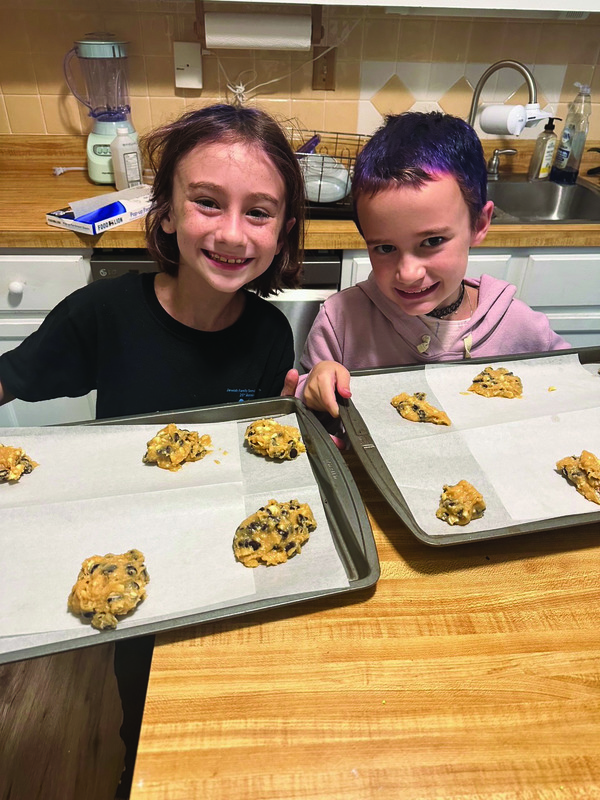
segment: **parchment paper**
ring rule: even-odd
[[[220,422],[187,427],[211,435],[214,452],[174,473],[141,463],[148,441],[162,425],[0,429],[0,443],[22,447],[40,466],[17,483],[0,485],[0,540],[4,573],[0,620],[0,652],[15,649],[21,640],[31,643],[33,633],[44,643],[98,633],[67,611],[67,598],[83,560],[93,554],[120,553],[135,547],[143,552],[150,577],[146,598],[132,614],[119,620],[119,628],[186,615],[261,597],[276,597],[350,585],[330,533],[315,477],[305,453],[293,461],[274,462],[248,452],[243,439],[248,422]],[[272,497],[282,501],[296,498],[309,504],[319,525],[300,555],[275,568],[248,569],[235,561],[232,550],[233,534],[240,523]],[[281,422],[298,426],[296,415],[277,417]]]
[[[555,461],[586,449],[600,456],[600,377],[583,367],[575,354],[490,363],[494,367],[503,366],[520,377],[523,383],[523,397],[519,399],[485,398],[467,391],[474,378],[487,364],[431,365],[422,370],[352,377],[352,399],[419,526],[429,535],[445,535],[459,526],[452,527],[435,517],[443,485],[466,479],[483,494],[487,507],[483,518],[469,522],[468,531],[483,531],[518,523],[600,511],[600,507],[583,498],[555,469]],[[402,392],[412,393],[426,391],[428,401],[448,414],[452,422],[450,427],[406,421],[390,404],[392,397]]]

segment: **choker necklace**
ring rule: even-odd
[[[462,281],[460,294],[457,300],[453,303],[445,307],[439,309],[435,309],[425,315],[437,318],[442,318],[451,314],[458,310],[463,300],[465,292],[465,286],[464,281]]]

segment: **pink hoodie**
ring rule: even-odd
[[[307,372],[321,360],[334,360],[352,370],[460,360],[471,357],[486,357],[567,349],[571,346],[551,329],[548,318],[514,297],[516,287],[506,282],[484,274],[480,279],[465,278],[466,284],[479,288],[478,304],[469,322],[444,349],[434,332],[421,318],[406,315],[380,291],[371,272],[368,279],[334,295],[323,304],[308,336],[301,362]],[[306,376],[301,376],[296,395],[302,397]]]

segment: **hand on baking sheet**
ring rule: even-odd
[[[307,407],[315,411],[325,411],[335,418],[339,418],[339,408],[336,398],[336,391],[343,398],[349,399],[351,395],[350,386],[350,374],[344,366],[334,361],[322,361],[313,367],[308,376],[304,390],[304,402]]]

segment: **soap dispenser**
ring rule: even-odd
[[[560,184],[570,185],[575,184],[578,176],[580,164],[589,128],[589,118],[591,110],[590,86],[576,83],[579,90],[575,99],[569,104],[568,111],[560,141],[556,149],[555,159],[550,176],[550,180]]]
[[[562,118],[554,117],[550,117],[547,122],[543,131],[538,135],[533,153],[530,162],[528,176],[529,180],[546,180],[549,178],[557,142],[557,136],[554,131],[555,125],[555,120]]]

